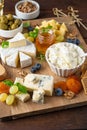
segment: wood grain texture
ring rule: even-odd
[[[33,116],[11,121],[5,122],[0,122],[0,130],[61,130],[68,129],[66,130],[74,129],[72,130],[83,129],[87,129],[87,105],[85,105],[85,106],[68,109],[64,110],[51,112],[46,114],[42,114],[37,116]],[[41,6],[40,11],[40,16],[37,18],[43,18],[54,17],[52,10],[53,7],[56,7],[60,9],[64,9],[62,10],[67,13],[67,6],[71,5],[72,6],[76,9],[80,10],[79,11],[80,18],[82,18],[85,25],[87,25],[87,0],[54,0],[50,0],[50,2],[46,0],[36,0],[40,5]],[[10,13],[11,13],[15,14],[14,9],[15,3],[20,0],[5,0],[5,5],[4,12],[5,14]],[[85,30],[81,27],[79,27],[79,30],[85,41],[87,44],[87,31]]]
[[[37,114],[46,113],[51,111],[55,111],[59,110],[66,109],[74,107],[86,105],[87,103],[87,95],[84,94],[84,92],[83,90],[80,94],[76,95],[76,97],[71,100],[69,100],[62,96],[63,97],[57,97],[53,95],[52,97],[47,97],[46,95],[45,99],[45,103],[43,104],[37,104],[32,102],[31,100],[25,103],[21,102],[22,101],[17,101],[17,103],[11,106],[8,106],[5,104],[0,103],[0,117],[1,119],[6,118],[12,117],[12,119],[15,119],[21,116],[23,117],[24,115],[24,117],[28,115],[29,117],[29,115],[33,115]],[[84,50],[87,51],[87,47],[86,44],[83,39],[75,24],[71,25],[69,25],[69,24],[71,20],[71,18],[67,17],[63,17],[59,18],[52,18],[50,19],[55,19],[60,23],[65,22],[65,23],[67,26],[70,33],[72,33],[76,34],[81,42],[81,46],[82,45]],[[63,79],[62,77],[59,77],[51,71],[47,63],[46,62],[45,60],[43,63],[42,61],[42,68],[38,73],[38,74],[42,74],[51,75],[54,77],[54,82],[59,81]],[[8,75],[7,79],[8,78],[12,79],[14,81],[16,77],[20,77],[20,74],[17,72],[21,71],[20,67],[18,68],[9,67],[9,66],[3,64],[6,69],[8,74]],[[34,26],[38,24],[38,25],[42,23],[40,22],[44,20],[42,19],[38,19],[40,20],[31,20],[30,22],[32,26]],[[22,70],[26,71],[28,74],[29,72],[30,67],[28,67]],[[33,61],[33,64],[36,64],[34,63],[38,62],[35,58]],[[49,19],[45,18],[47,19],[45,20],[51,20]],[[2,108],[5,107],[5,109]],[[80,74],[80,69],[79,72]]]

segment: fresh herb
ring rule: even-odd
[[[45,55],[41,53],[38,53],[37,56],[38,59],[42,61],[46,60],[45,59]]]
[[[2,44],[2,48],[6,48],[9,47],[9,42],[7,41],[3,41]]]
[[[30,22],[25,22],[24,24],[23,22],[23,27],[27,28],[28,27],[30,26]]]
[[[19,83],[14,84],[17,86],[19,91],[23,93],[27,93],[27,88],[23,85],[22,85]]]
[[[41,31],[43,32],[41,33],[48,33],[51,28],[52,30],[52,26],[48,25],[47,27],[42,27]]]
[[[29,36],[35,38],[37,37],[39,31],[36,27],[34,30],[29,32]]]
[[[10,80],[4,80],[3,82],[7,85],[11,87],[14,83]]]

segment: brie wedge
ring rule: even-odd
[[[21,52],[19,52],[20,64],[21,68],[23,68],[31,65],[32,63],[32,58],[29,56]]]
[[[6,64],[12,67],[17,67],[19,58],[18,57],[18,52],[15,53],[6,58]]]

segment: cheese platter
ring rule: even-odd
[[[14,48],[10,48],[12,53],[11,57],[9,54],[9,48],[4,52],[4,48],[3,51],[1,53],[1,63],[6,70],[7,74],[6,79],[11,79],[13,82],[18,77],[22,79],[25,78],[25,82],[24,84],[26,87],[29,82],[32,88],[29,87],[30,94],[30,98],[32,94],[33,88],[35,93],[32,98],[32,99],[28,99],[30,100],[26,102],[22,102],[19,100],[17,100],[14,104],[10,105],[5,104],[7,103],[0,102],[0,119],[3,120],[10,120],[28,116],[33,116],[33,115],[45,113],[55,111],[66,109],[74,107],[82,106],[83,105],[87,105],[87,95],[85,94],[83,88],[82,91],[75,96],[76,97],[69,100],[63,96],[55,96],[53,89],[53,81],[54,83],[56,82],[65,80],[66,78],[56,75],[50,68],[46,60],[42,61],[39,60],[36,56],[36,51],[33,44],[33,46],[30,48],[22,46],[19,47],[14,50],[12,49]],[[82,47],[85,52],[87,51],[87,46],[78,29],[76,25],[74,24],[70,24],[72,20],[71,18],[67,16],[68,17],[52,18],[39,19],[33,20],[29,20],[30,24],[34,27],[38,25],[40,25],[43,20],[49,20],[54,19],[60,23],[65,23],[70,33],[75,34],[80,41],[80,43]],[[42,81],[44,78],[44,84],[39,84],[43,86],[47,85],[44,88],[44,90],[46,94],[45,97],[44,95],[44,93],[41,89],[38,93],[36,90],[36,85],[34,90],[34,85],[38,84],[38,80]],[[31,70],[30,72],[32,65],[33,67],[36,63],[40,63],[41,65],[41,69],[35,72],[35,74],[32,74]],[[31,61],[28,63],[28,68],[27,66],[25,67],[24,63],[28,61],[26,59],[23,64],[22,59],[23,56],[28,57],[28,60],[30,57],[26,54],[30,53],[32,57],[32,55],[33,54],[32,61],[30,60]],[[37,103],[35,96],[35,94],[37,94],[41,92],[42,94],[42,96],[44,96],[44,102],[44,104],[42,99],[40,103]],[[12,57],[16,57],[15,64],[15,66],[10,64],[13,62],[9,63],[9,60],[12,59],[14,58]],[[80,77],[81,75],[81,70],[79,69],[76,74],[77,75]],[[20,55],[20,64],[19,64],[18,60],[17,60]],[[32,85],[32,80],[34,81]],[[31,51],[34,52],[31,54]],[[30,42],[28,46],[31,44]],[[16,63],[18,62],[18,66]],[[24,33],[26,30],[25,28]],[[26,22],[25,20],[24,23]],[[25,53],[26,51],[27,53]],[[4,53],[4,57],[3,56]],[[28,80],[29,78],[29,81]]]

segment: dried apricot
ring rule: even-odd
[[[70,77],[72,78],[68,78],[66,81],[66,84],[68,88],[68,89],[77,94],[81,91],[82,87],[81,82],[79,80],[75,80],[77,79]]]
[[[0,94],[3,93],[9,93],[9,89],[10,87],[3,82],[0,82]]]
[[[61,81],[54,83],[54,88],[60,88],[64,91],[67,90],[67,86],[65,81]]]
[[[78,81],[80,81],[80,78],[75,75],[72,75],[67,78],[70,79],[72,78]]]

